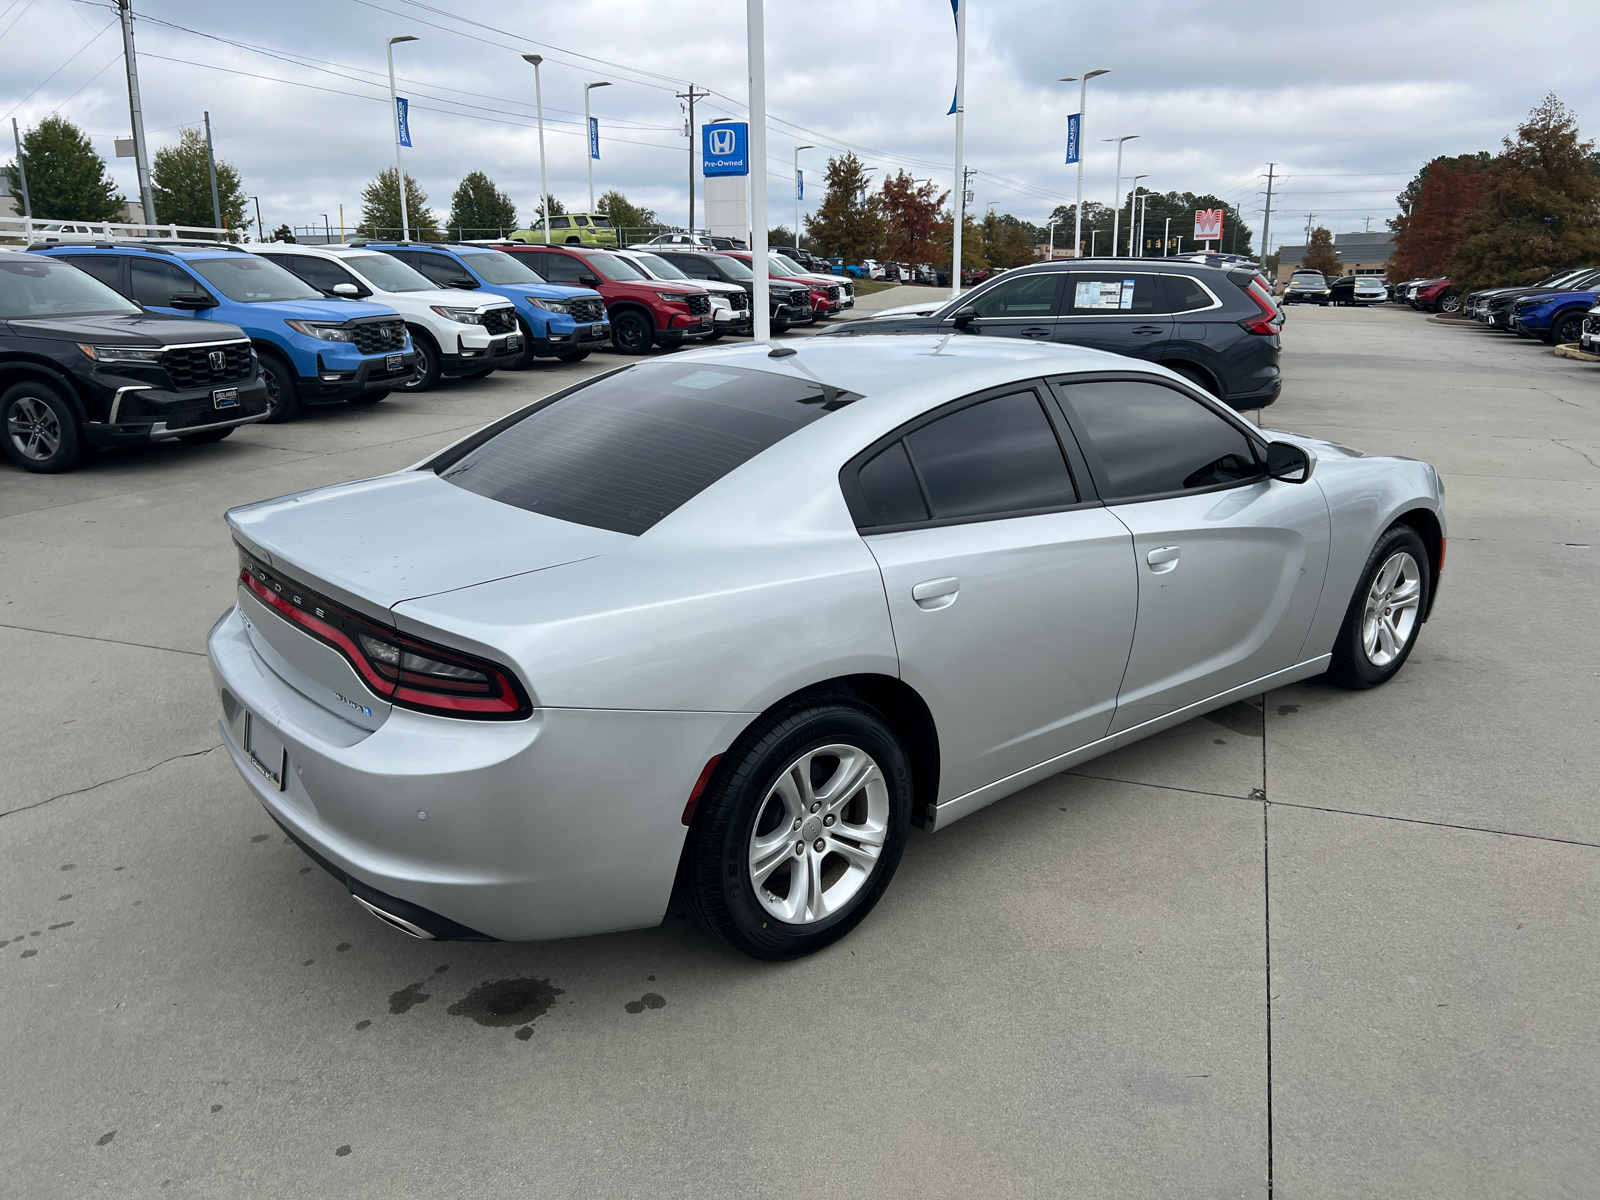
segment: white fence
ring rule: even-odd
[[[215,228],[170,224],[150,225],[139,223],[56,221],[37,218],[0,217],[0,240],[25,244],[39,242],[81,243],[102,240],[139,238],[233,241],[239,237],[239,231]]]

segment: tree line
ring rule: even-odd
[[[1389,221],[1396,247],[1389,264],[1390,281],[1449,276],[1459,291],[1525,283],[1562,268],[1600,263],[1600,160],[1593,141],[1580,141],[1576,115],[1553,92],[1534,108],[1496,155],[1486,151],[1434,158],[1423,166],[1397,198],[1402,215]]]

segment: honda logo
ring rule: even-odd
[[[226,353],[221,350],[211,350],[208,356],[210,369],[215,372],[220,372],[225,370],[227,364]]]
[[[713,129],[709,131],[708,141],[712,154],[720,156],[730,155],[735,151],[736,141],[735,131],[731,129]]]

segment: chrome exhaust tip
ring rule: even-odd
[[[376,918],[408,936],[421,940],[437,940],[433,933],[407,920],[382,909],[352,892],[351,897],[360,906]]]

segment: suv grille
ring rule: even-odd
[[[601,321],[605,315],[605,309],[603,300],[595,298],[576,299],[571,302],[570,312],[575,321],[582,322],[590,322]]]
[[[406,336],[403,322],[398,320],[384,320],[359,324],[353,327],[353,340],[359,351],[365,355],[399,351],[403,350]]]
[[[492,334],[502,334],[514,331],[517,326],[513,308],[507,307],[492,309],[483,314],[482,321],[485,328]]]
[[[165,351],[160,362],[170,379],[174,390],[185,390],[250,379],[252,373],[251,348],[247,340],[219,345],[171,348]],[[223,367],[214,370],[210,357],[213,352],[223,355]]]
[[[710,299],[708,294],[700,293],[687,296],[686,301],[691,315],[703,315],[710,313]]]
[[[165,411],[162,415],[168,429],[172,430],[219,423],[256,415],[266,410],[267,402],[264,396],[250,398],[241,398],[237,407],[217,411],[210,401],[181,405]]]
[[[832,286],[828,288],[828,297],[830,301],[836,304],[841,300],[841,288],[838,286]]]
[[[742,291],[728,294],[728,299],[731,310],[738,312],[747,310],[749,306],[749,296]]]

